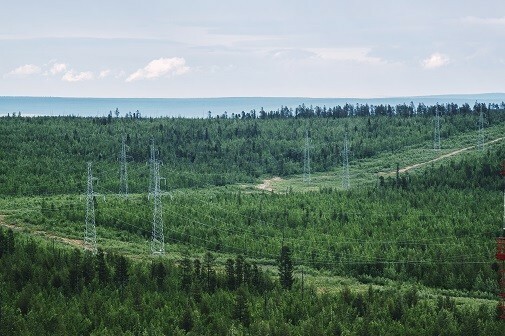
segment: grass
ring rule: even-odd
[[[395,176],[397,163],[400,169],[433,160],[460,149],[475,146],[476,142],[476,132],[467,132],[443,140],[441,150],[435,151],[432,147],[432,143],[422,143],[407,147],[399,151],[389,153],[383,152],[373,157],[359,160],[350,160],[349,174],[352,188],[377,183],[379,176]],[[298,192],[304,192],[317,191],[322,188],[331,188],[342,189],[342,169],[339,163],[331,172],[315,172],[311,174],[311,179],[309,183],[305,182],[302,175],[296,175],[280,179],[268,177],[264,177],[273,192],[282,193],[289,191]],[[496,125],[486,129],[486,142],[503,137],[503,125]],[[471,155],[480,151],[474,147],[458,154],[458,156]],[[250,192],[255,189],[257,185],[243,184],[242,189]],[[427,164],[411,170],[408,174],[420,172],[431,164]],[[451,156],[432,163],[439,165],[451,159]],[[496,145],[496,143],[486,144],[487,147]]]

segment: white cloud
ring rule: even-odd
[[[115,76],[116,79],[122,79],[126,77],[127,75],[125,71],[123,70],[119,71]]]
[[[421,65],[426,69],[432,69],[441,67],[449,63],[450,60],[448,56],[437,52],[438,53],[434,53],[427,58],[421,61]]]
[[[102,70],[99,74],[98,78],[102,79],[110,75],[111,71],[112,70],[106,69],[108,70]]]
[[[67,65],[63,63],[54,63],[50,70],[50,73],[53,75],[55,75],[66,71],[67,69]]]
[[[378,57],[374,57],[369,55],[371,48],[312,48],[307,51],[314,53],[318,57],[325,60],[342,61],[349,61],[361,63],[372,64],[383,64],[386,62]]]
[[[180,75],[188,72],[190,68],[187,66],[184,58],[174,57],[172,58],[163,58],[157,59],[152,61],[143,68],[139,69],[135,72],[129,75],[126,81],[129,82],[137,80],[146,79],[152,79],[174,75]]]
[[[313,52],[307,50],[301,49],[277,49],[279,50],[274,50],[270,52],[270,54],[274,59],[287,60],[301,60],[316,56],[317,55]]]
[[[65,81],[70,82],[74,82],[93,79],[94,77],[93,73],[89,71],[83,72],[77,72],[73,70],[70,70],[63,75],[62,80]]]
[[[505,17],[497,18],[483,18],[471,16],[466,17],[462,18],[462,22],[470,24],[485,25],[505,25]]]
[[[42,69],[38,66],[33,64],[26,64],[15,69],[8,73],[8,75],[19,76],[26,76],[40,73]]]

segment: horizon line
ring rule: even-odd
[[[439,94],[417,95],[388,96],[378,97],[321,97],[299,96],[224,96],[202,97],[109,97],[75,96],[41,96],[19,95],[0,95],[0,98],[45,98],[68,99],[163,99],[180,100],[203,99],[259,99],[263,98],[274,99],[342,99],[363,100],[386,99],[415,98],[430,98],[454,96],[456,97],[471,96],[498,95],[505,95],[505,92],[485,92],[483,93],[455,93]]]

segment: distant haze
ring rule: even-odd
[[[427,105],[453,103],[460,105],[467,103],[471,106],[477,101],[483,103],[502,103],[505,99],[505,93],[497,93],[493,94],[459,95],[442,95],[438,96],[377,98],[366,99],[354,98],[315,98],[293,97],[256,97],[190,98],[179,99],[163,98],[68,98],[46,97],[0,97],[0,116],[20,112],[22,116],[64,116],[68,115],[83,116],[105,116],[118,109],[122,118],[126,113],[139,111],[143,117],[187,117],[206,118],[211,110],[212,116],[221,115],[225,113],[230,117],[243,111],[248,112],[254,109],[258,112],[262,107],[265,111],[276,110],[283,106],[294,108],[302,104],[308,106],[333,107],[338,105],[353,104],[367,104],[372,105],[387,104],[394,105],[413,102],[415,104],[423,103]]]

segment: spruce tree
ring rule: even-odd
[[[287,289],[291,289],[294,281],[293,274],[293,267],[291,259],[291,252],[288,246],[282,246],[280,255],[279,266],[278,266],[280,281],[282,288]]]
[[[251,321],[251,315],[249,309],[248,301],[247,297],[247,293],[244,288],[245,287],[240,287],[237,291],[235,299],[235,303],[233,313],[233,318],[241,322],[244,326],[248,327]]]

